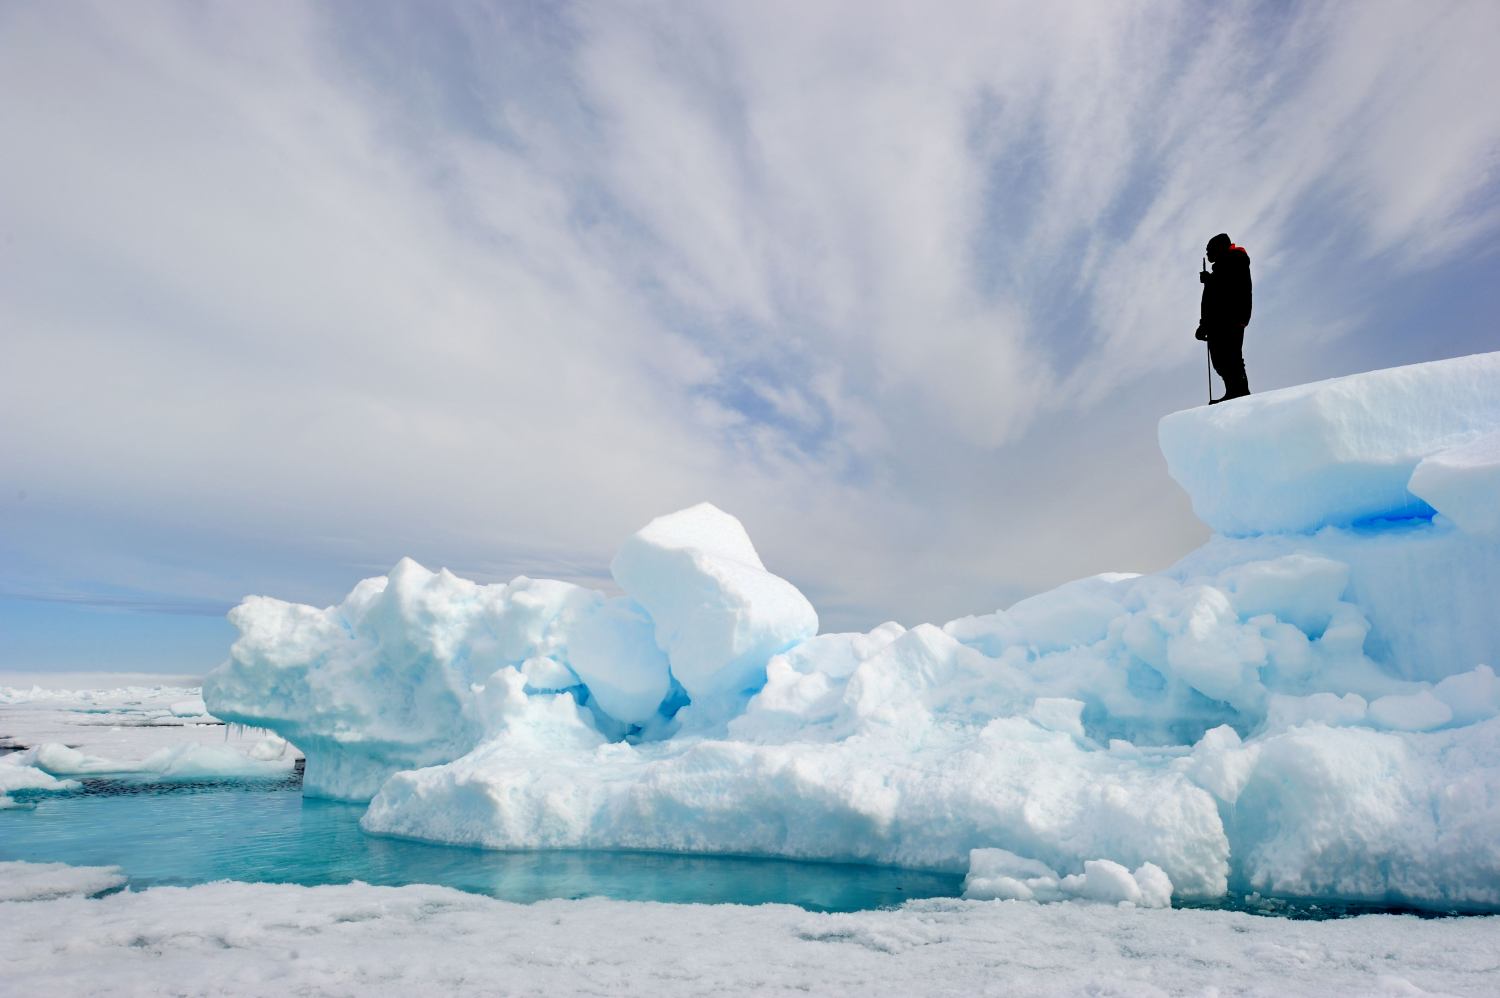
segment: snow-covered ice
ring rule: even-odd
[[[57,778],[52,774],[32,765],[23,764],[19,758],[0,757],[0,808],[9,808],[17,806],[9,794],[21,790],[60,791],[75,789],[79,784],[75,781]]]
[[[1430,514],[1430,506],[1407,487],[1419,463],[1446,450],[1470,444],[1500,428],[1500,352],[1496,352],[1365,373],[1254,395],[1227,405],[1182,411],[1165,417],[1160,423],[1160,442],[1172,476],[1190,493],[1196,515],[1217,532],[1235,535],[1313,530],[1326,525],[1347,525],[1367,520]]]
[[[93,867],[73,866],[62,863],[37,863],[0,861],[0,902],[23,902],[52,900],[56,898],[94,895],[123,886],[127,879],[119,867]]]
[[[260,777],[282,775],[293,768],[295,756],[288,752],[269,753],[258,749],[258,742],[246,753],[227,745],[187,744],[161,748],[138,760],[125,760],[91,755],[59,743],[46,743],[35,748],[12,754],[1,762],[13,768],[40,770],[51,775],[72,777],[133,775],[183,779],[205,777]]]
[[[1227,890],[1478,909],[1500,908],[1500,543],[1488,515],[1500,504],[1493,442],[1500,431],[1500,353],[1348,377],[1166,416],[1159,432],[1170,470],[1216,535],[1165,573],[1096,575],[991,613],[934,626],[887,623],[867,634],[816,634],[816,612],[792,584],[767,570],[737,519],[706,504],[656,519],[626,541],[611,568],[625,596],[526,578],[486,587],[403,560],[387,577],[363,580],[342,604],[321,610],[253,596],[230,615],[242,633],[229,662],[205,681],[204,701],[216,717],[272,729],[307,753],[306,792],[370,802],[362,825],[373,833],[501,848],[633,848],[891,863],[968,873],[975,896],[1080,897],[1144,903],[1220,896]]]
[[[1173,886],[1164,872],[1153,864],[1147,862],[1133,872],[1109,860],[1086,860],[1082,873],[1061,876],[1043,864],[1001,849],[978,849],[971,853],[969,871],[964,884],[964,896],[971,899],[1040,900],[1086,899],[1093,901],[1128,904],[1151,908],[1169,907]]]
[[[1413,471],[1409,484],[1411,491],[1458,525],[1464,533],[1475,536],[1500,537],[1500,502],[1495,501],[1500,492],[1500,431],[1479,437],[1469,443],[1438,452],[1424,458]]]
[[[647,904],[596,899],[547,901],[523,906],[434,886],[376,887],[359,884],[317,887],[223,882],[0,905],[5,961],[0,990],[7,994],[351,995],[470,994],[575,995],[1056,995],[1494,995],[1500,918],[1424,920],[1391,914],[1310,923],[1229,912],[950,899],[913,902],[896,909],[825,915],[785,906]],[[1124,878],[1106,869],[1100,890],[1120,888]]]
[[[274,734],[227,726],[205,712],[196,678],[123,673],[30,673],[0,672],[0,746],[10,750],[0,753],[0,808],[15,807],[14,790],[63,791],[78,788],[77,777],[138,777],[156,780],[284,776],[293,768],[299,753]]]

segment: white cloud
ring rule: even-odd
[[[1305,309],[1329,307],[1308,275],[1351,256],[1366,262],[1360,306],[1495,232],[1500,105],[1480,99],[1498,81],[1486,43],[1499,25],[1493,5],[975,5],[621,3],[565,7],[373,8],[338,20],[327,7],[207,5],[12,7],[0,13],[0,219],[0,321],[8,329],[0,396],[0,485],[35,497],[0,540],[28,569],[6,585],[49,585],[57,572],[160,592],[191,583],[233,597],[237,586],[408,553],[501,573],[529,554],[563,574],[590,575],[623,534],[656,513],[708,498],[742,515],[769,558],[851,620],[957,614],[1081,572],[1157,565],[1200,535],[1156,457],[1151,429],[1160,411],[1197,402],[1194,270],[1206,236],[1226,228],[1255,255],[1259,310],[1306,294]],[[226,537],[213,567],[186,571],[161,549]],[[1291,324],[1262,342],[1290,343]]]

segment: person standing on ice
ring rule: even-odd
[[[1210,399],[1210,404],[1250,395],[1242,351],[1245,328],[1250,320],[1252,308],[1252,285],[1249,256],[1244,248],[1233,244],[1227,234],[1221,233],[1211,238],[1206,247],[1206,260],[1214,269],[1201,271],[1200,280],[1203,285],[1199,324],[1195,338],[1207,342],[1212,365],[1224,383],[1226,393],[1219,399]]]

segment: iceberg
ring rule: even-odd
[[[305,793],[369,802],[361,824],[368,833],[491,848],[654,849],[893,864],[966,873],[968,897],[1161,905],[1241,890],[1276,895],[1492,910],[1500,903],[1500,531],[1500,353],[1346,377],[1165,416],[1159,434],[1169,469],[1214,533],[1209,542],[1160,574],[1099,574],[991,613],[908,628],[892,621],[863,634],[817,634],[817,613],[798,588],[765,567],[739,520],[707,503],[656,519],[625,541],[610,568],[623,596],[529,578],[487,587],[405,561],[325,610],[251,596],[230,614],[241,633],[228,662],[204,682],[204,701],[214,716],[270,729],[306,754]]]
[[[603,595],[568,583],[519,578],[506,585],[479,585],[444,571],[435,573],[405,558],[385,577],[362,580],[339,606],[320,609],[252,596],[230,612],[230,620],[241,630],[228,662],[205,678],[202,695],[211,714],[227,722],[267,728],[298,747],[306,755],[305,788],[311,795],[365,801],[396,771],[454,760],[476,746],[485,733],[481,697],[475,688],[502,667],[521,669],[536,659],[549,659],[561,668],[567,664],[566,637],[576,620],[600,608]]]
[[[655,624],[657,646],[667,655],[673,673],[699,712],[731,713],[743,695],[760,687],[769,657],[817,634],[819,620],[810,602],[791,583],[767,572],[740,521],[706,502],[685,510],[658,518],[626,540],[610,566],[612,576],[625,591],[635,597]]]

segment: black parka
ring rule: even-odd
[[[1249,255],[1243,247],[1232,244],[1215,263],[1204,284],[1200,310],[1201,327],[1205,330],[1231,328],[1242,329],[1249,324],[1252,310],[1252,286]]]

